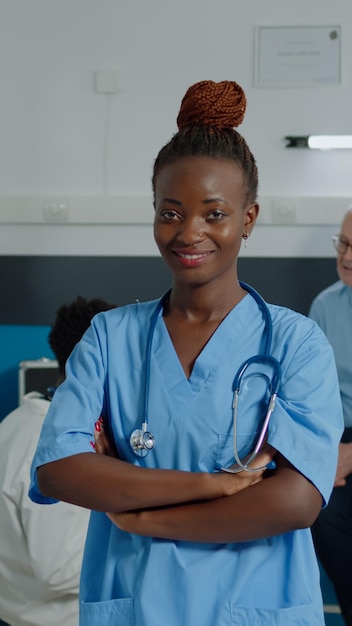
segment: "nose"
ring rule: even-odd
[[[183,220],[180,224],[178,234],[178,240],[184,245],[190,246],[201,241],[204,237],[204,233],[201,221],[197,218],[188,218]]]

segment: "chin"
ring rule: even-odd
[[[352,270],[345,270],[341,268],[340,269],[338,273],[339,273],[339,277],[340,279],[346,286],[351,287],[352,287]]]

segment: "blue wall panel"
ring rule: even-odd
[[[54,356],[50,348],[47,340],[50,326],[0,325],[0,420],[18,405],[18,367],[20,361],[37,359],[44,357],[52,359]]]

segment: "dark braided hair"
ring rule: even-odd
[[[87,300],[80,295],[75,301],[68,305],[64,304],[57,310],[55,322],[48,336],[48,342],[58,362],[60,375],[64,377],[66,361],[73,349],[89,326],[94,315],[102,311],[106,311],[117,306],[108,303],[100,299]]]
[[[152,182],[153,190],[155,195],[156,181],[159,173],[164,167],[173,163],[184,157],[193,156],[204,156],[212,158],[232,160],[241,167],[247,189],[246,202],[254,202],[257,196],[258,182],[258,174],[255,160],[245,140],[235,129],[243,120],[246,108],[246,99],[245,94],[240,85],[233,81],[222,81],[217,83],[212,81],[201,81],[191,86],[187,91],[181,103],[181,107],[177,119],[178,131],[172,138],[160,151],[155,161]]]

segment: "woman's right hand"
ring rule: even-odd
[[[277,452],[275,449],[268,445],[263,448],[249,466],[253,470],[251,471],[240,471],[232,473],[231,470],[238,469],[236,465],[229,467],[230,472],[225,471],[221,471],[216,475],[224,490],[224,496],[233,495],[261,481],[268,476],[267,472],[268,470],[267,465],[272,463]],[[259,469],[254,471],[256,467],[265,469]],[[271,475],[275,467],[270,470]]]

